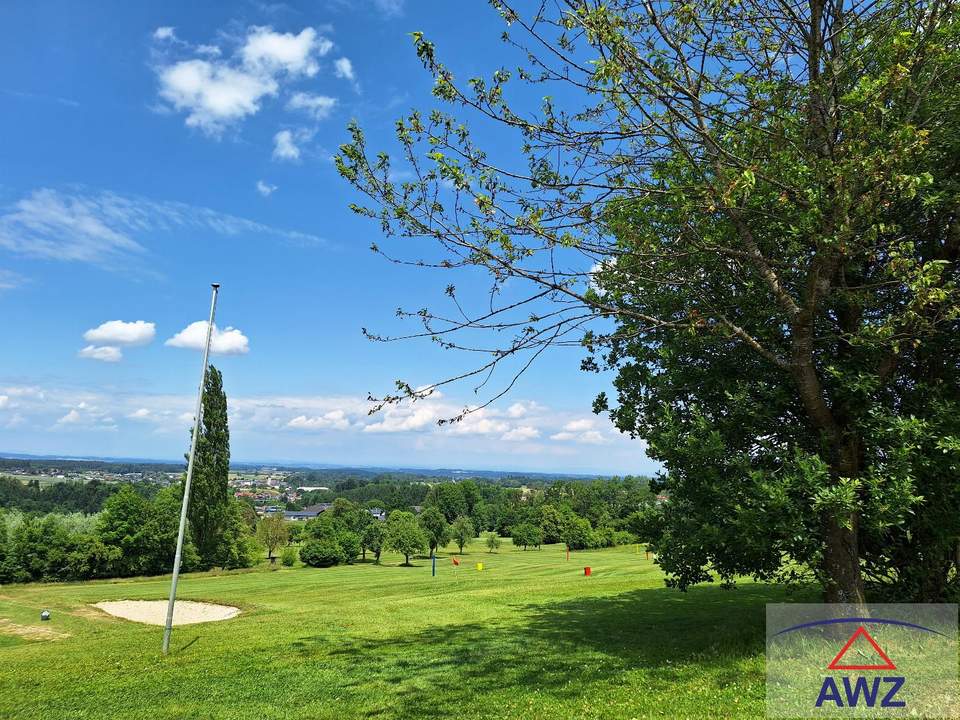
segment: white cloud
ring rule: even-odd
[[[540,437],[540,431],[532,426],[518,426],[504,433],[501,439],[505,441],[522,441],[534,439]]]
[[[141,320],[130,322],[118,320],[111,320],[103,323],[97,327],[86,331],[83,336],[86,341],[93,344],[120,345],[138,346],[150,343],[155,338],[155,323]]]
[[[18,274],[8,270],[0,269],[0,291],[15,289],[26,282],[26,278]]]
[[[196,229],[227,236],[254,234],[302,243],[320,243],[320,238],[309,234],[283,230],[207,208],[172,202],[155,201],[135,196],[122,196],[111,192],[78,190],[67,193],[42,187],[17,201],[5,212],[0,213],[0,247],[19,254],[53,260],[86,262],[129,272],[132,258],[146,253],[144,247],[134,238],[140,234],[181,232],[187,229]]]
[[[114,431],[118,429],[114,419],[109,413],[84,401],[78,404],[56,420],[53,428],[75,427],[86,430],[105,430]]]
[[[144,249],[124,232],[125,228],[113,226],[103,206],[95,200],[65,195],[49,189],[40,189],[16,202],[11,210],[0,216],[0,245],[12,251],[37,256],[69,260],[92,261],[122,254],[140,253]]]
[[[289,130],[281,130],[274,135],[274,143],[273,158],[279,160],[299,160],[301,152],[294,140],[293,132]]]
[[[89,345],[78,351],[78,356],[82,358],[93,359],[105,362],[119,362],[122,358],[122,352],[118,347]]]
[[[211,353],[227,355],[238,354],[246,354],[249,350],[249,340],[239,329],[228,327],[222,330],[214,325],[211,340]],[[165,345],[173,347],[202,350],[206,339],[207,327],[207,321],[200,320],[192,323],[184,329],[166,341]]]
[[[256,187],[257,191],[260,195],[264,197],[268,197],[279,188],[276,186],[268,183],[262,180],[257,180]]]
[[[172,40],[176,38],[175,29],[169,26],[162,26],[155,29],[153,36],[154,39],[159,41]]]
[[[78,410],[72,408],[69,412],[57,420],[57,424],[76,424],[81,421],[82,417]]]
[[[414,408],[393,406],[383,411],[383,420],[364,426],[363,432],[378,432],[389,433],[421,430],[437,421],[438,417],[434,409],[424,405]]]
[[[529,412],[534,403],[530,403],[516,402],[509,406],[506,412],[507,416],[514,419],[522,417]]]
[[[486,409],[480,409],[466,415],[459,421],[446,426],[451,433],[464,435],[475,434],[484,435],[508,432],[509,426],[505,421],[491,417]]]
[[[152,417],[151,411],[146,408],[140,408],[127,415],[128,418],[135,419],[147,419]]]
[[[300,415],[292,419],[287,423],[287,427],[295,429],[312,430],[323,430],[327,429],[344,430],[350,428],[350,422],[343,410],[334,410],[319,416],[309,417],[305,415]]]
[[[315,76],[319,67],[314,57],[326,55],[333,46],[332,42],[321,36],[311,27],[305,28],[298,34],[274,32],[270,26],[255,27],[250,29],[246,42],[241,51],[244,64],[270,74],[284,72],[294,75]]]
[[[341,57],[334,62],[334,70],[336,77],[350,81],[356,90],[359,90],[359,88],[354,68],[350,59],[345,57]]]
[[[596,422],[592,419],[584,418],[568,421],[563,427],[562,431],[551,435],[550,439],[555,441],[566,442],[574,442],[582,444],[598,445],[610,443],[610,439],[594,428]]]
[[[160,61],[156,69],[161,99],[178,111],[185,112],[187,126],[197,128],[210,136],[219,137],[226,128],[260,111],[264,99],[277,95],[282,84],[304,77],[313,77],[319,70],[318,58],[327,54],[333,46],[332,42],[319,34],[315,28],[306,27],[299,34],[274,32],[269,26],[252,26],[231,58],[221,58],[222,49],[213,45],[199,45],[194,52],[202,57]]]
[[[178,110],[187,112],[186,125],[200,129],[210,135],[219,135],[227,125],[259,111],[261,98],[277,94],[278,84],[272,76],[251,73],[207,60],[194,59],[179,62],[160,70],[160,96]]]
[[[9,404],[9,396],[5,395],[0,395],[0,409],[6,408]]]
[[[338,102],[336,98],[303,92],[297,92],[290,99],[287,104],[287,108],[291,110],[300,110],[305,112],[317,120],[321,120],[328,117]]]

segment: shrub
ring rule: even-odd
[[[341,548],[343,556],[347,563],[352,563],[361,552],[361,542],[360,537],[357,533],[350,531],[341,531],[337,537],[337,542]]]
[[[300,559],[306,564],[313,567],[330,567],[347,561],[339,543],[332,539],[308,540],[300,549]]]
[[[575,550],[589,548],[591,543],[593,534],[591,524],[587,519],[576,517],[570,521],[564,531],[562,539],[569,548]]]
[[[281,554],[281,561],[284,566],[291,567],[295,564],[297,553],[296,549],[292,547],[286,547]]]

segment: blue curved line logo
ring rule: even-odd
[[[788,633],[817,626],[849,623],[866,624],[876,624],[901,626],[938,635],[943,637],[947,637],[945,634],[933,629],[916,624],[898,620],[881,618],[859,617],[851,617],[847,618],[835,618],[799,624],[774,633],[771,638]]]

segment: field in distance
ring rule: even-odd
[[[176,629],[169,657],[160,656],[161,629],[110,617],[90,605],[105,600],[165,598],[170,578],[0,586],[0,718],[116,718],[258,720],[280,718],[523,718],[762,717],[764,713],[764,603],[785,601],[783,589],[747,582],[732,592],[706,586],[683,593],[663,587],[661,571],[633,546],[573,553],[568,562],[560,545],[522,552],[506,542],[497,554],[472,546],[455,568],[446,552],[437,557],[437,577],[431,577],[429,559],[414,559],[414,567],[399,567],[402,557],[384,554],[382,566],[367,563],[324,569],[301,567],[187,575],[181,579],[179,597],[241,607],[239,618]],[[39,611],[50,608],[53,621],[40,624]],[[584,577],[583,566],[592,566],[592,577]]]

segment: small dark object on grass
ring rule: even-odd
[[[50,619],[50,613],[48,610],[45,610],[41,611],[40,616],[41,621],[49,621]]]

